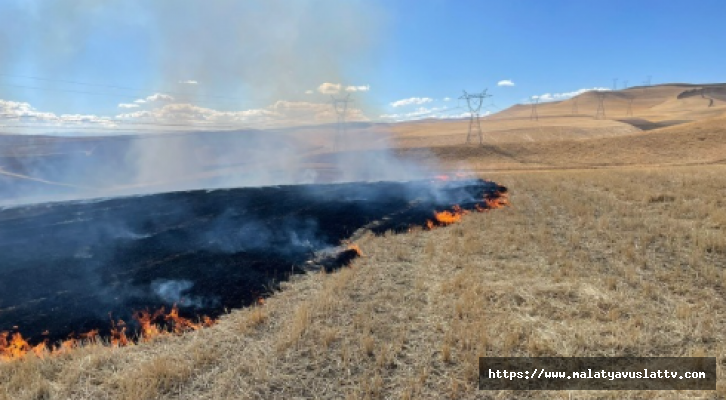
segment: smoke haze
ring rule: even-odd
[[[349,126],[339,148],[334,149],[336,112],[330,102],[330,93],[355,95],[345,115],[347,121],[366,121],[366,92],[372,88],[353,76],[375,65],[376,45],[382,36],[386,18],[373,3],[358,1],[152,1],[58,1],[14,2],[14,15],[0,16],[0,22],[9,28],[0,32],[0,73],[48,78],[34,84],[50,90],[37,92],[19,87],[7,88],[7,95],[34,93],[33,103],[0,101],[0,111],[7,113],[5,119],[28,129],[0,126],[9,133],[20,129],[24,137],[7,136],[0,150],[0,187],[5,203],[126,195],[191,189],[365,180],[413,179],[429,173],[418,166],[398,160],[390,150],[386,128],[378,125]],[[74,81],[109,83],[80,88],[93,94],[125,95],[112,117],[87,113],[63,114],[44,111],[49,104],[63,104],[70,111],[82,111],[93,102],[94,95],[78,95]],[[143,81],[127,85],[115,82],[113,72],[92,68],[93,61],[103,57],[117,58],[121,67],[144,68]],[[97,35],[107,39],[102,43],[114,43],[113,34],[134,42],[133,47],[99,48]],[[68,65],[85,62],[87,76],[61,75]],[[26,127],[47,126],[46,133],[64,136],[52,141],[27,135],[38,131]],[[137,93],[124,86],[149,88],[149,93]],[[134,135],[110,140],[108,135]],[[172,88],[169,92],[154,92],[159,88]]]

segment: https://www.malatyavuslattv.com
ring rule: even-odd
[[[623,357],[613,358],[601,357],[585,358],[563,357],[546,357],[540,358],[521,357],[517,358],[480,358],[479,388],[483,390],[619,390],[715,390],[716,378],[716,359],[707,357],[653,357],[645,358]]]
[[[516,379],[606,379],[610,380],[621,379],[707,379],[707,374],[703,371],[687,371],[683,372],[663,370],[651,370],[645,369],[642,371],[607,371],[603,370],[595,371],[589,369],[583,372],[550,371],[535,368],[533,371],[519,371],[495,370],[489,369],[488,374],[490,379],[507,379],[511,380]]]

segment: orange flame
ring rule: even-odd
[[[6,361],[22,357],[29,351],[31,350],[31,347],[25,339],[23,339],[21,333],[13,333],[9,340],[8,339],[9,332],[0,332],[0,360]]]
[[[464,215],[468,214],[470,212],[463,209],[458,205],[453,206],[451,211],[434,212],[434,216],[435,220],[426,220],[426,228],[430,230],[437,226],[447,226],[461,221]],[[479,212],[484,212],[493,209],[500,209],[509,206],[508,195],[505,188],[503,191],[498,191],[493,194],[485,195],[483,201],[474,205],[474,209]]]
[[[47,355],[57,355],[66,353],[83,345],[92,345],[103,344],[98,340],[99,332],[98,328],[76,336],[73,333],[65,340],[56,346],[48,345],[47,339],[33,347],[18,333],[0,332],[0,361],[10,361],[24,358],[27,354],[32,353],[41,358]],[[180,316],[178,308],[175,304],[167,315],[163,307],[152,313],[148,311],[135,312],[134,317],[141,327],[138,341],[147,342],[156,337],[172,333],[177,334],[202,328],[212,326],[216,321],[206,316],[202,317],[202,321],[197,323],[191,320]],[[135,344],[126,334],[127,324],[122,320],[114,321],[112,318],[108,346],[113,347],[120,347],[131,346]],[[164,327],[160,326],[157,322],[165,322]],[[47,331],[42,335],[48,335]]]
[[[443,225],[447,225],[455,223],[460,221],[464,215],[465,215],[469,212],[456,205],[452,209],[452,211],[434,212],[435,218],[439,224]]]
[[[116,323],[112,318],[111,322],[111,326],[110,343],[112,347],[123,347],[133,343],[127,338],[126,333],[126,325],[124,321],[120,320]]]
[[[487,209],[500,209],[505,207],[509,205],[508,194],[499,192],[494,195],[488,196],[484,199]]]
[[[352,251],[354,251],[358,257],[364,257],[364,255],[361,250],[359,246],[356,244],[352,243],[348,245],[347,250]]]

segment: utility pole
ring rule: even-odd
[[[595,119],[606,119],[604,104],[605,93],[603,92],[597,92],[598,100],[598,106]]]
[[[331,95],[333,107],[336,113],[337,117],[337,125],[336,134],[334,142],[334,151],[340,150],[341,146],[341,142],[346,132],[346,120],[345,120],[349,102],[353,102],[350,99],[350,92],[343,98],[336,98]]]
[[[468,144],[472,144],[472,136],[478,136],[479,144],[483,146],[483,135],[480,123],[480,111],[483,103],[483,99],[491,96],[486,93],[488,89],[486,89],[482,92],[477,94],[469,94],[464,90],[464,94],[458,99],[462,99],[466,100],[470,113],[470,122],[466,142]]]
[[[531,111],[530,120],[534,120],[538,121],[538,119],[537,106],[539,101],[539,97],[532,99],[532,107]]]

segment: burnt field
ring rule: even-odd
[[[378,233],[421,225],[432,219],[434,211],[446,210],[457,204],[465,209],[474,207],[484,199],[504,193],[507,189],[481,179],[449,182],[429,181],[299,185],[184,192],[84,201],[42,204],[0,209],[0,331],[19,331],[33,343],[47,338],[52,341],[95,329],[107,335],[112,319],[131,321],[132,312],[177,304],[181,314],[190,317],[203,315],[218,316],[226,309],[249,305],[293,273],[316,267],[334,268],[349,261],[354,254],[340,245],[362,228]]]

